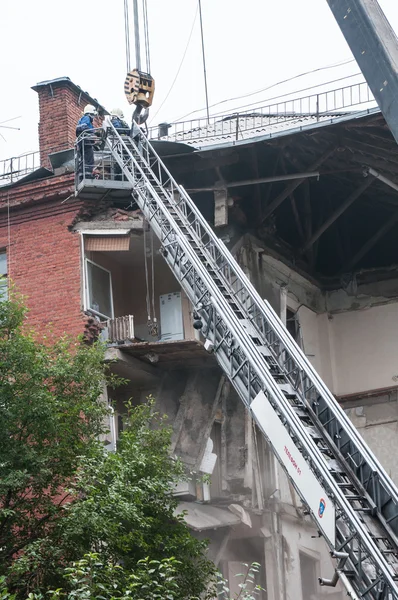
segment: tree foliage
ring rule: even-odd
[[[38,342],[34,335],[24,329],[24,308],[19,302],[11,301],[0,304],[0,574],[4,578],[4,594],[21,599],[30,594],[37,598],[49,593],[70,598],[119,598],[124,597],[145,599],[160,597],[177,600],[204,596],[215,569],[205,556],[206,544],[193,538],[181,516],[176,516],[177,501],[172,492],[173,485],[185,475],[183,465],[169,455],[171,429],[166,426],[163,418],[153,412],[153,403],[128,408],[128,421],[115,454],[106,452],[97,437],[103,431],[106,410],[99,399],[104,383],[103,349],[97,343],[89,347],[63,338],[53,344]]]
[[[102,429],[106,408],[98,401],[104,380],[103,351],[98,345],[88,348],[77,342],[71,346],[71,341],[64,337],[51,345],[37,340],[32,332],[26,330],[25,309],[21,301],[14,299],[0,304],[0,575],[4,574],[17,554],[45,535],[50,535],[69,495],[65,490],[67,484],[74,475],[83,457],[90,457],[99,452],[96,437]]]

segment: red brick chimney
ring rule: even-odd
[[[76,138],[75,131],[77,122],[82,115],[83,108],[87,104],[94,104],[100,116],[104,116],[107,112],[97,101],[75,84],[67,76],[49,81],[41,82],[31,88],[38,93],[40,120],[38,128],[41,166],[50,167],[48,154],[72,148]],[[101,118],[95,118],[94,126],[100,126]]]

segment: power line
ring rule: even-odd
[[[193,33],[196,21],[198,15],[199,7],[197,6],[194,17],[191,29],[185,49],[179,66],[173,81],[168,92],[167,92],[166,96],[155,114],[151,119],[150,123],[152,123],[166,102],[171,93],[173,89],[182,67],[189,47]]]
[[[213,104],[208,107],[212,108],[219,105],[236,100],[249,97],[271,89],[278,86],[283,84],[313,73],[348,64],[355,61],[355,59],[352,59],[342,62],[304,72],[287,79],[282,80],[267,87],[253,92],[236,97],[227,99]],[[180,121],[193,114],[206,110],[206,106],[205,108],[198,109],[184,115],[184,116],[179,117],[174,121]]]
[[[254,107],[258,106],[258,108],[264,107],[264,103],[271,102],[275,100],[279,100],[281,102],[291,102],[295,99],[290,100],[284,99],[294,94],[298,94],[302,92],[307,91],[331,84],[343,81],[347,79],[351,79],[358,76],[362,75],[361,71],[357,73],[325,82],[316,84],[299,89],[292,92],[281,95],[276,96],[245,105],[241,105],[235,109],[236,108],[232,108],[227,112],[232,112],[235,110],[241,111],[241,109],[250,107]],[[225,114],[224,112],[211,113],[214,118],[215,117]],[[327,93],[326,89],[324,93]]]
[[[203,66],[204,80],[205,94],[206,104],[207,120],[209,124],[209,106],[208,97],[207,76],[206,71],[205,50],[204,41],[203,28],[202,13],[201,0],[198,0],[200,23],[201,38],[202,52]]]

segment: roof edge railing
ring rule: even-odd
[[[25,153],[19,156],[8,158],[0,161],[0,187],[15,183],[23,177],[37,170],[40,166],[40,152],[38,151]]]
[[[370,108],[377,106],[376,102],[367,83],[361,82],[354,84],[305,96],[285,100],[276,103],[251,108],[243,111],[238,109],[228,113],[212,115],[208,121],[207,116],[168,124],[164,123],[149,129],[150,139],[159,139],[173,141],[192,142],[223,136],[231,136],[237,140],[242,138],[246,132],[278,123],[286,123],[308,118],[322,120],[327,116],[338,116],[343,112],[350,112],[366,105]]]
[[[249,137],[251,131],[280,123],[295,124],[298,120],[311,118],[317,120],[322,120],[327,116],[339,116],[339,111],[352,111],[366,105],[373,108],[377,105],[368,85],[364,81],[355,84],[275,103],[243,110],[238,109],[228,113],[216,114],[210,117],[210,121],[205,117],[181,121],[170,124],[163,124],[149,128],[149,135],[150,139],[186,142],[194,144],[207,139],[210,143],[211,138],[227,136],[237,140]],[[14,183],[40,167],[40,151],[33,151],[18,156],[0,160],[0,187]]]

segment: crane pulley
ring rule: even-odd
[[[139,125],[146,121],[148,114],[148,109],[152,105],[155,88],[155,82],[150,73],[149,29],[148,25],[147,0],[142,0],[142,15],[145,47],[146,73],[141,67],[141,53],[140,34],[141,26],[138,3],[138,0],[133,0],[135,50],[136,68],[131,70],[130,63],[129,19],[128,14],[128,0],[124,0],[125,28],[127,69],[127,73],[124,85],[124,90],[128,103],[137,107],[134,113],[133,118]]]
[[[139,105],[143,108],[149,108],[152,104],[155,88],[155,82],[152,76],[148,73],[141,71],[136,68],[127,74],[125,81],[124,88],[125,94],[129,103],[130,104]]]

